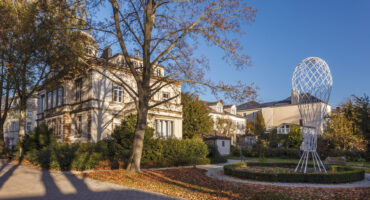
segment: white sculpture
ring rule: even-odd
[[[316,57],[309,57],[300,62],[294,71],[292,80],[293,96],[298,104],[302,122],[303,141],[301,145],[301,149],[303,152],[295,171],[302,171],[306,174],[310,153],[312,158],[315,171],[326,172],[325,167],[316,151],[317,145],[317,137],[320,129],[321,129],[324,116],[327,114],[327,103],[329,99],[333,82],[331,73],[329,67],[323,59]]]

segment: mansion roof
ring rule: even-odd
[[[279,101],[275,101],[262,103],[259,103],[255,101],[251,101],[237,106],[237,109],[240,110],[244,110],[261,108],[270,107],[284,106],[289,105],[296,105],[298,104],[292,103],[292,96],[291,96],[287,98]],[[306,95],[301,94],[300,96],[302,96],[299,98],[305,98],[304,101],[305,102],[309,103],[310,101],[311,103],[318,102],[324,102],[318,98],[314,96],[309,94],[304,94]]]

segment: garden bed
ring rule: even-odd
[[[365,170],[356,168],[341,166],[327,166],[328,173],[324,173],[316,172],[310,173],[294,172],[295,165],[292,165],[292,163],[248,163],[248,167],[246,163],[237,163],[233,164],[224,166],[224,174],[244,179],[251,179],[260,181],[279,182],[291,182],[322,183],[345,183],[363,180],[365,176]]]

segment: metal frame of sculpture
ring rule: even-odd
[[[301,61],[295,69],[293,75],[292,81],[293,97],[298,104],[301,118],[301,123],[303,135],[303,140],[300,148],[303,152],[295,171],[307,172],[307,165],[309,161],[310,153],[313,161],[314,171],[324,172],[327,173],[325,167],[316,151],[317,147],[317,137],[321,128],[324,117],[327,113],[327,105],[331,91],[333,82],[331,73],[329,67],[325,61],[317,57],[310,57]]]

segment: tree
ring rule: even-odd
[[[300,146],[302,142],[302,133],[300,127],[301,126],[295,125],[290,125],[290,131],[287,136],[286,143],[286,147],[291,148],[300,148]]]
[[[1,4],[0,5],[0,69],[0,95],[1,99],[0,102],[1,103],[0,110],[0,154],[4,153],[4,147],[5,149],[4,140],[4,124],[8,114],[8,112],[13,102],[14,97],[12,99],[14,93],[13,82],[9,75],[9,63],[7,63],[5,59],[8,51],[10,51],[6,46],[8,39],[8,33],[12,26],[12,21],[8,19],[5,14],[9,13],[9,8]]]
[[[204,137],[209,135],[213,128],[213,119],[209,116],[208,107],[193,94],[183,93],[181,97],[183,109],[183,137],[186,138],[200,137]]]
[[[1,6],[4,12],[5,20],[11,22],[11,26],[8,27],[1,54],[4,61],[8,68],[9,78],[14,80],[14,96],[16,105],[20,112],[19,119],[19,137],[21,141],[25,134],[25,115],[28,99],[34,96],[36,91],[46,79],[49,75],[59,73],[59,77],[65,74],[61,72],[71,73],[72,69],[80,66],[80,61],[85,52],[83,43],[84,39],[78,35],[74,29],[83,27],[83,20],[75,20],[80,17],[76,14],[82,10],[75,7],[79,4],[65,1],[33,1],[21,0],[17,1],[9,0],[1,1]]]
[[[348,103],[344,105],[344,108],[347,118],[353,120],[354,124],[354,128],[357,134],[361,135],[365,140],[367,143],[366,152],[367,156],[367,160],[370,160],[370,101],[369,97],[365,93],[364,96],[360,97],[354,95],[353,94],[351,99]]]
[[[263,135],[266,129],[265,124],[265,122],[261,111],[258,111],[257,113],[255,125],[255,133],[260,136],[264,136]]]
[[[256,124],[252,121],[247,121],[246,126],[245,133],[248,134],[248,133],[251,134],[255,134],[255,128],[254,124]]]
[[[344,113],[339,112],[339,113],[332,114],[326,125],[326,129],[324,132],[324,139],[328,142],[329,148],[329,149],[346,150],[365,150],[365,146],[364,141],[361,137],[361,136],[355,134],[353,130],[353,121],[349,120],[345,117]]]
[[[226,118],[222,118],[220,117],[216,119],[216,130],[228,136],[230,136],[234,134],[237,128],[236,124],[230,119]]]
[[[144,133],[147,122],[147,115],[149,110],[177,98],[180,93],[160,102],[150,103],[150,99],[163,88],[175,83],[185,83],[197,91],[201,85],[211,89],[212,93],[216,94],[221,91],[229,99],[241,101],[255,94],[254,86],[239,82],[232,86],[221,81],[217,83],[205,77],[208,66],[207,59],[203,56],[194,54],[194,50],[198,47],[199,39],[204,39],[208,45],[220,47],[225,53],[225,60],[239,69],[250,65],[249,57],[241,53],[241,47],[239,42],[240,24],[254,20],[255,10],[242,0],[194,1],[189,0],[183,1],[159,0],[130,0],[126,1],[108,0],[112,10],[112,16],[106,17],[105,21],[98,23],[94,23],[94,18],[91,28],[109,35],[112,43],[117,43],[124,58],[124,62],[129,70],[135,82],[135,87],[116,76],[112,70],[106,77],[114,77],[120,80],[114,83],[122,86],[124,90],[135,102],[138,117],[133,145],[133,152],[127,169],[133,171],[140,171],[140,164],[143,146]],[[167,74],[162,77],[156,77],[153,71],[156,65],[167,65]],[[142,57],[142,67],[136,67],[131,57],[137,49]],[[91,1],[89,12],[93,13],[101,1]]]

